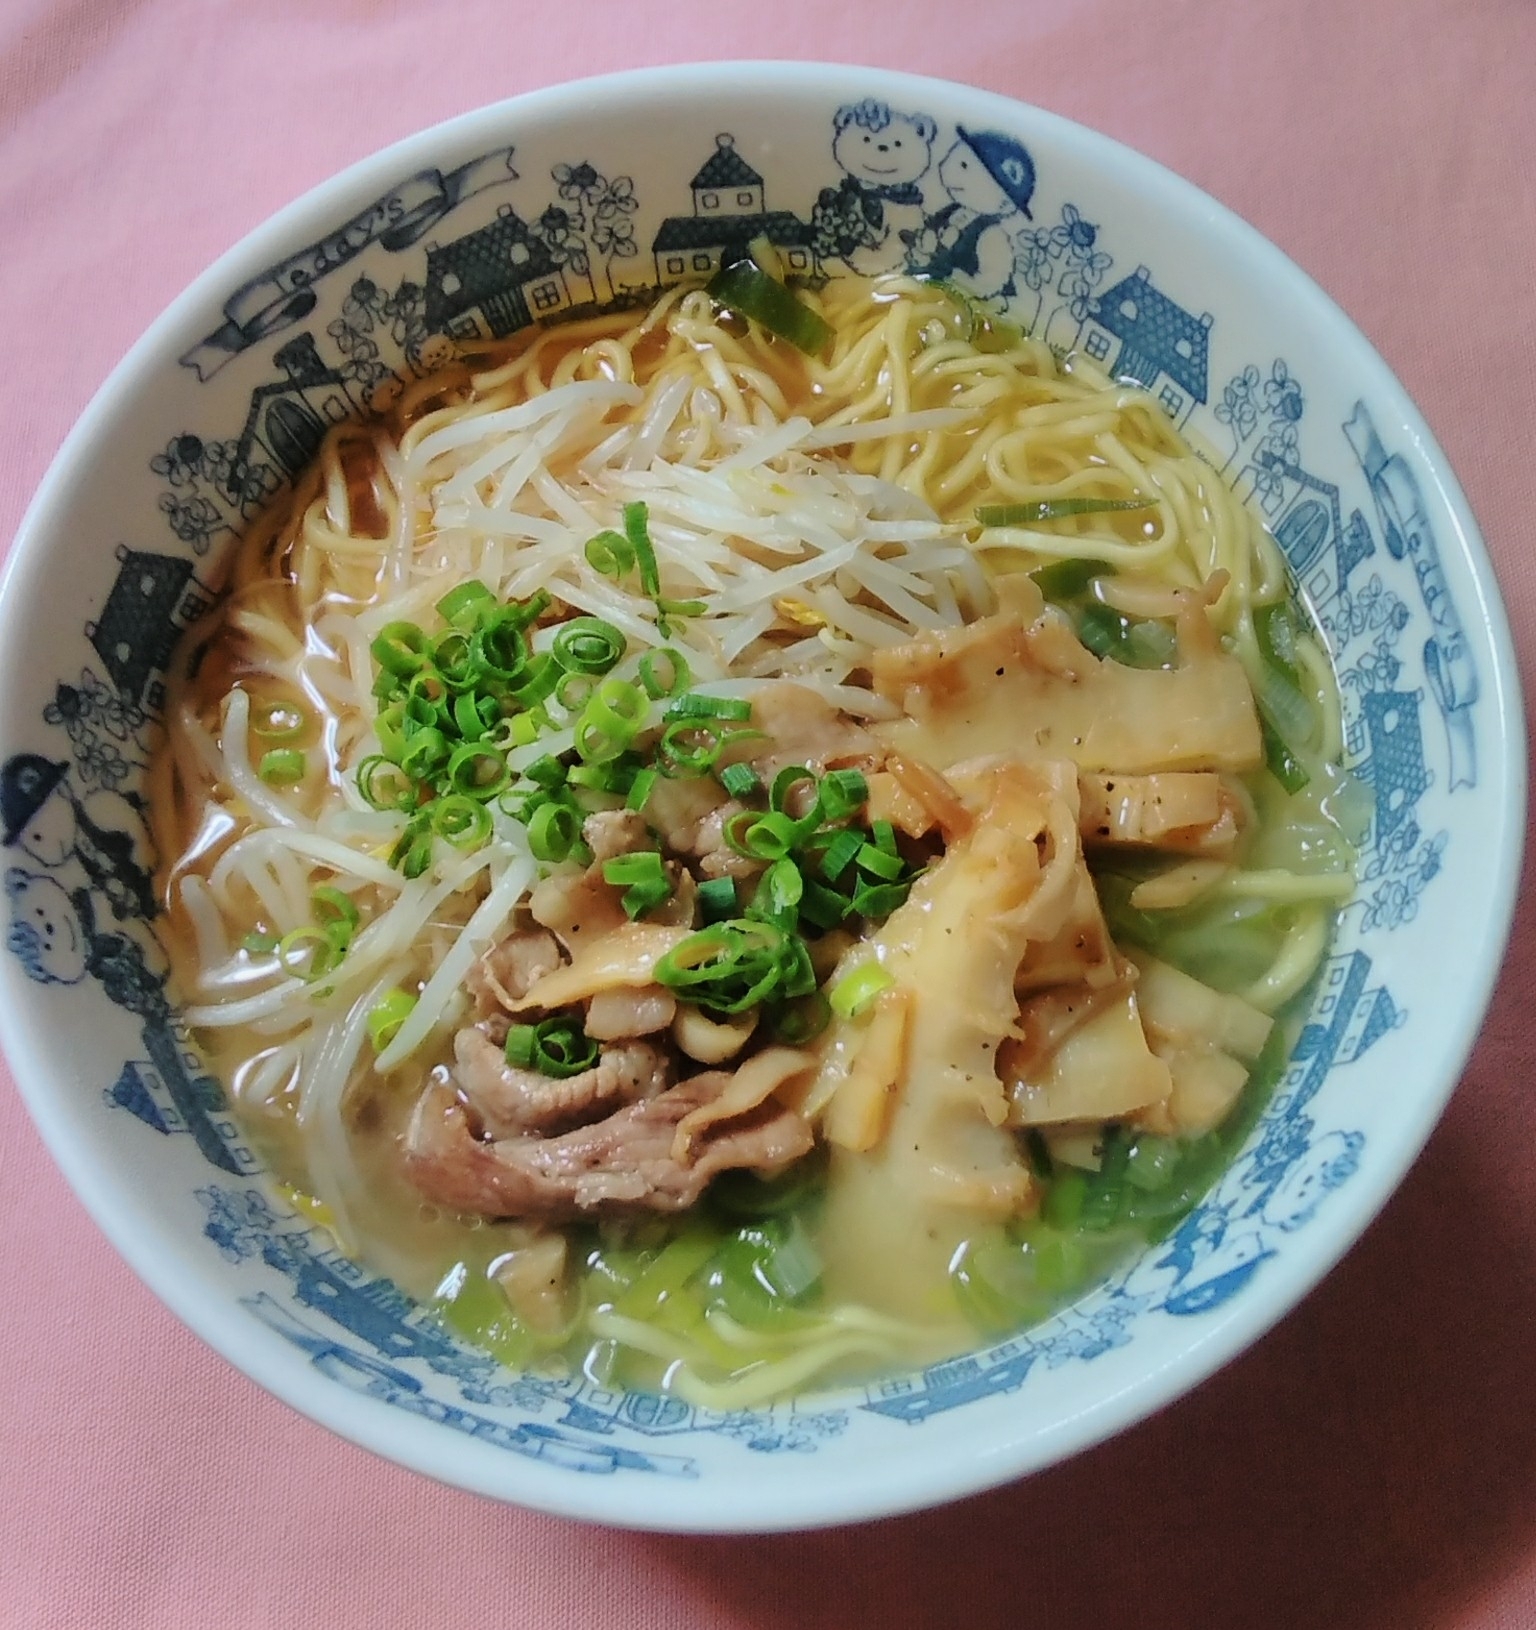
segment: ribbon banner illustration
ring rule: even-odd
[[[394,253],[411,246],[469,196],[518,179],[510,146],[480,156],[446,175],[437,170],[422,171],[399,183],[338,228],[247,282],[224,303],[225,322],[179,359],[205,382],[245,349],[307,318],[318,302],[313,286],[376,243]]]

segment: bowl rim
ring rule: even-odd
[[[248,1325],[227,1302],[208,1297],[163,1245],[135,1228],[135,1198],[112,1179],[110,1166],[71,1138],[70,1100],[49,1090],[54,1068],[39,1052],[19,1004],[0,996],[0,1038],[19,1090],[54,1161],[98,1227],[141,1280],[183,1323],[253,1381],[309,1418],[385,1458],[454,1486],[561,1515],[629,1527],[684,1532],[765,1532],[854,1522],[936,1505],[1016,1479],[1100,1442],[1180,1398],[1269,1330],[1339,1261],[1392,1195],[1431,1133],[1462,1074],[1490,1003],[1512,923],[1524,845],[1527,751],[1514,646],[1486,544],[1447,459],[1406,389],[1347,314],[1301,268],[1239,215],[1155,160],[1106,135],[1029,103],[959,82],[860,65],[750,60],[645,67],[544,86],[452,117],[393,142],[318,183],[236,241],[163,310],[95,392],[59,449],[25,512],[0,575],[0,653],[16,644],[8,637],[47,574],[51,521],[114,419],[163,366],[169,340],[252,271],[298,240],[311,222],[333,223],[344,200],[450,145],[616,96],[651,105],[668,96],[737,89],[758,96],[844,93],[851,79],[890,98],[961,98],[981,116],[1027,126],[1098,167],[1153,188],[1292,289],[1321,327],[1335,333],[1362,385],[1392,400],[1439,501],[1453,518],[1472,573],[1475,608],[1494,657],[1487,714],[1504,776],[1492,912],[1457,983],[1462,1002],[1439,1040],[1440,1080],[1417,1103],[1414,1118],[1380,1141],[1369,1179],[1363,1173],[1330,1207],[1330,1223],[1273,1263],[1262,1294],[1236,1299],[1221,1317],[1201,1325],[1166,1364],[1043,1428],[1036,1423],[988,1453],[939,1465],[926,1454],[880,1456],[836,1472],[829,1461],[787,1502],[772,1480],[704,1478],[660,1501],[616,1480],[579,1478],[507,1455],[507,1476],[467,1474],[439,1429],[369,1406],[275,1345],[250,1342]]]

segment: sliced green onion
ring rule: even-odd
[[[626,537],[611,529],[606,529],[592,537],[584,547],[584,557],[593,569],[605,576],[621,579],[633,569],[636,563],[636,552]]]
[[[511,698],[525,709],[531,709],[553,695],[559,681],[561,669],[549,653],[539,653],[530,659],[522,673],[520,683],[510,687]]]
[[[569,857],[580,836],[580,824],[578,812],[568,804],[547,800],[533,810],[527,824],[529,844],[534,857],[542,862],[557,863]]]
[[[398,676],[406,677],[416,672],[428,658],[431,641],[425,630],[413,623],[397,620],[386,625],[370,644],[370,652],[378,667]]]
[[[751,716],[751,703],[748,699],[716,697],[695,691],[678,697],[667,710],[665,717],[669,720],[724,720],[736,722],[748,721]]]
[[[613,857],[603,863],[602,874],[605,881],[626,890],[621,901],[627,916],[634,920],[672,896],[672,885],[665,873],[661,855],[653,850]]]
[[[862,832],[853,828],[847,828],[836,832],[826,846],[820,857],[818,864],[822,875],[830,882],[836,883],[866,844]]]
[[[841,1018],[852,1019],[864,1012],[882,992],[895,986],[895,978],[877,961],[871,960],[862,963],[841,978],[829,991],[829,1000],[833,1012]]]
[[[528,764],[522,772],[525,778],[546,791],[551,791],[565,784],[567,773],[567,767],[556,757],[546,754]]]
[[[296,749],[281,748],[265,751],[258,764],[257,772],[260,779],[269,785],[278,786],[292,785],[302,780],[306,772],[307,763],[305,753]]]
[[[748,260],[741,260],[720,269],[706,285],[706,293],[720,305],[756,323],[811,357],[821,355],[833,340],[833,330],[821,315],[799,299],[790,289]]]
[[[643,592],[654,599],[660,592],[659,571],[654,549],[648,530],[648,507],[643,501],[626,503],[623,512],[623,524],[626,541],[634,552],[639,571]]]
[[[805,831],[812,830],[822,817],[818,780],[810,769],[802,765],[792,765],[781,769],[775,776],[769,792],[769,806],[772,811],[789,815]],[[796,788],[804,785],[810,789],[810,801],[804,813],[796,817],[789,807]]]
[[[384,755],[391,761],[397,763],[407,738],[404,698],[397,698],[379,711],[375,721],[375,731]]]
[[[308,726],[308,716],[304,709],[296,704],[275,700],[258,705],[252,710],[249,727],[252,734],[265,740],[279,743],[293,741],[303,735]]]
[[[734,798],[744,798],[760,790],[761,784],[757,774],[749,764],[736,761],[720,770],[717,777],[724,789]]]
[[[477,848],[489,838],[492,828],[491,815],[479,799],[460,793],[454,793],[436,800],[430,807],[432,832],[457,848],[468,851]]]
[[[277,937],[268,933],[253,931],[245,936],[241,942],[241,949],[252,955],[270,955],[278,949],[279,941]]]
[[[830,930],[840,925],[850,913],[851,903],[846,897],[810,879],[804,879],[804,888],[799,910],[802,918],[821,930]]]
[[[595,675],[583,672],[565,672],[556,687],[555,699],[560,706],[573,713],[580,712],[597,687]]]
[[[436,609],[445,622],[456,626],[473,625],[495,603],[496,597],[484,583],[475,579],[470,579],[456,587],[437,602]]]
[[[638,670],[641,683],[648,696],[655,700],[678,695],[685,690],[691,680],[691,671],[685,658],[673,647],[664,647],[656,651],[646,653],[640,660]],[[658,664],[663,661],[667,664],[667,677],[664,681],[658,671]]]
[[[696,891],[696,899],[704,924],[713,924],[736,916],[738,908],[736,884],[731,877],[718,877],[699,884]]]
[[[433,836],[429,821],[419,815],[412,818],[391,851],[390,864],[400,870],[406,878],[413,879],[424,874],[431,866],[433,855]]]
[[[860,885],[855,891],[850,902],[853,913],[871,918],[882,918],[888,916],[906,901],[911,882],[904,881],[899,883],[884,883],[876,885]]]
[[[466,692],[455,697],[452,708],[452,717],[462,739],[466,742],[479,742],[487,733],[487,724],[480,710],[480,701],[475,695]]]
[[[432,661],[443,683],[450,691],[467,692],[477,685],[484,676],[484,669],[473,648],[470,637],[461,630],[451,629],[438,638],[433,648]]]
[[[773,924],[741,918],[719,922],[691,934],[655,964],[655,978],[686,1001],[724,1015],[744,1012],[769,998],[788,999],[809,993],[815,986],[815,978],[803,940]]]
[[[539,713],[535,711],[518,713],[505,720],[507,740],[505,744],[497,740],[497,746],[521,747],[530,745],[537,739],[540,732]]]
[[[371,1044],[376,1053],[383,1051],[394,1038],[416,1005],[417,997],[395,987],[388,992],[370,1009],[366,1023]]]
[[[646,767],[637,772],[632,783],[626,799],[626,807],[633,812],[643,812],[651,793],[660,779],[660,772],[653,767]]]
[[[668,615],[677,616],[702,616],[707,610],[707,604],[702,600],[696,599],[676,600],[658,597],[655,602],[659,613],[664,617]]]
[[[610,678],[604,680],[587,703],[575,730],[575,744],[578,754],[588,763],[602,762],[616,757],[627,749],[649,714],[650,702],[640,687],[630,682]]]
[[[343,891],[331,885],[319,885],[312,890],[310,899],[311,915],[315,923],[340,953],[349,945],[360,919],[360,912],[355,902]]]
[[[783,812],[744,810],[736,813],[723,824],[722,835],[728,847],[745,858],[772,862],[789,857],[800,834],[800,825]]]
[[[476,626],[470,642],[474,658],[482,665],[486,675],[502,684],[508,684],[525,675],[530,665],[529,652],[522,619],[515,609],[508,608]]]
[[[429,726],[417,730],[409,739],[400,759],[400,767],[412,780],[431,781],[449,761],[451,750],[447,737],[439,728]]]
[[[1030,576],[1040,589],[1044,599],[1055,604],[1076,600],[1086,594],[1095,578],[1114,575],[1114,568],[1107,563],[1087,558],[1074,558],[1055,561],[1032,572]]]
[[[283,936],[277,945],[277,958],[285,971],[309,982],[319,979],[334,968],[342,955],[341,950],[325,929],[312,924],[295,928]]]
[[[446,781],[451,792],[473,798],[486,799],[496,796],[511,780],[511,772],[504,757],[482,742],[463,742],[450,756],[446,769]]]
[[[1140,510],[1152,507],[1155,501],[1149,498],[1111,499],[1082,497],[1050,499],[1029,502],[979,506],[975,512],[977,521],[984,527],[1003,527],[1028,526],[1079,515]]]
[[[535,1025],[515,1025],[509,1030],[505,1045],[505,1057],[514,1067],[529,1068],[554,1078],[568,1078],[595,1067],[599,1058],[599,1050],[596,1042],[585,1034],[577,1022],[569,1018],[551,1017]]]
[[[773,922],[791,932],[797,925],[798,909],[804,890],[804,878],[792,859],[783,858],[770,865],[761,878],[748,912],[749,916]]]
[[[822,777],[819,786],[822,816],[830,822],[844,818],[863,806],[868,800],[868,784],[864,775],[856,769],[837,769],[829,772]]]
[[[893,824],[886,820],[876,820],[871,823],[870,830],[873,843],[886,854],[894,855],[898,853]]]
[[[905,863],[899,856],[890,854],[873,844],[865,843],[859,848],[856,858],[859,870],[890,883],[900,878],[905,868]]]
[[[723,751],[732,744],[759,736],[756,730],[719,731],[716,720],[677,719],[665,727],[656,749],[656,757],[663,774],[676,778],[703,776],[713,769]]]
[[[452,726],[451,714],[446,705],[447,689],[436,672],[423,669],[411,678],[403,700],[400,722],[401,732],[407,741],[418,732],[425,729],[443,729]]]
[[[557,663],[568,672],[592,675],[605,674],[623,657],[626,644],[625,636],[612,624],[595,617],[585,616],[571,619],[557,630],[551,651]]]

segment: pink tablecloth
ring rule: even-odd
[[[1271,1336],[1198,1393],[1115,1442],[1022,1484],[941,1512],[802,1539],[703,1541],[604,1533],[471,1499],[379,1462],[289,1413],[203,1348],[133,1280],[56,1177],[7,1081],[0,1083],[0,1625],[72,1630],[118,1627],[666,1626],[1133,1625],[1149,1630],[1250,1626],[1525,1626],[1536,1624],[1536,1114],[1527,1013],[1536,969],[1536,912],[1524,910],[1488,1027],[1448,1116],[1401,1193],[1340,1270]],[[966,8],[901,0],[717,0],[707,8],[656,0],[580,0],[550,9],[485,0],[3,0],[0,20],[0,305],[5,331],[0,537],[8,537],[71,420],[131,340],[196,271],[279,204],[374,147],[462,109],[579,74],[704,56],[817,57],[927,71],[1023,97],[1105,130],[1183,172],[1259,225],[1348,309],[1407,383],[1459,469],[1500,571],[1526,670],[1536,658],[1536,496],[1528,398],[1536,365],[1536,13],[1527,0],[1159,0],[974,0]]]

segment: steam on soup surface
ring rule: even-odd
[[[185,1011],[255,1143],[345,1249],[436,1306],[449,1324],[515,1366],[561,1367],[726,1408],[940,1357],[1044,1316],[1188,1210],[1251,1124],[1286,1052],[1286,1014],[1323,956],[1332,912],[1351,890],[1336,688],[1323,649],[1291,604],[1277,547],[1147,395],[982,318],[933,285],[845,280],[808,299],[831,333],[810,356],[692,289],[648,310],[530,334],[410,387],[387,424],[333,430],[314,469],[234,550],[220,608],[186,641],[152,791]]]

